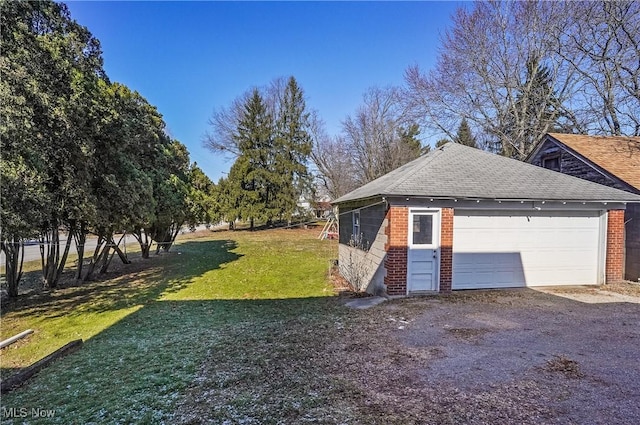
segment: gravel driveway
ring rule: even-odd
[[[640,297],[634,294],[623,295],[590,289],[573,288],[542,291],[527,290],[464,292],[451,296],[389,302],[374,309],[388,316],[395,326],[394,338],[408,358],[400,364],[404,382],[395,391],[401,391],[402,385],[411,385],[415,397],[432,408],[423,410],[415,403],[402,403],[404,409],[413,407],[421,410],[425,423],[429,423],[429,411],[441,412],[432,420],[443,421],[443,412],[451,411],[450,423],[564,423],[587,424],[640,424]],[[398,314],[406,316],[404,320],[394,319]],[[417,413],[412,422],[422,422]]]
[[[402,299],[385,302],[366,309],[344,308],[360,298],[306,300],[303,308],[282,300],[264,304],[256,318],[219,328],[195,380],[176,409],[175,424],[310,424],[357,425],[488,424],[492,425],[531,424],[640,424],[640,286],[620,285],[617,294],[595,288],[557,288],[552,291],[514,290],[457,292],[452,295]],[[297,311],[291,317],[278,313],[290,307]]]

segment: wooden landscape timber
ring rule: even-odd
[[[76,351],[81,347],[83,343],[82,339],[78,339],[70,342],[57,350],[31,365],[20,370],[20,371],[4,380],[0,384],[0,392],[4,394],[9,392],[25,383],[27,380],[43,369],[47,367],[56,360],[61,358]]]

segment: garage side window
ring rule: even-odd
[[[360,210],[352,212],[352,221],[353,225],[352,234],[352,238],[355,245],[358,245],[361,240],[361,236],[360,215]]]

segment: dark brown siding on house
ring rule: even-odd
[[[561,148],[552,141],[546,140],[536,156],[531,159],[530,163],[542,167],[544,159],[552,156],[560,155],[560,172],[594,182],[626,191],[627,187],[616,180],[604,175],[572,154]]]
[[[627,280],[636,281],[636,282],[640,280],[640,204],[628,204],[625,213],[626,249],[625,272],[625,277]]]
[[[342,244],[349,245],[350,239],[352,238],[353,220],[351,211],[356,208],[349,208],[341,206],[339,208],[339,243]]]

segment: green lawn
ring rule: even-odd
[[[42,423],[175,423],[177,411],[188,402],[199,373],[208,367],[207,360],[217,358],[231,367],[249,352],[249,346],[266,343],[261,338],[275,338],[290,326],[296,328],[295,339],[282,354],[293,355],[298,340],[315,338],[310,330],[325,323],[333,323],[343,309],[338,309],[327,277],[331,259],[337,255],[335,241],[319,241],[315,230],[274,230],[209,233],[202,237],[179,240],[172,253],[153,258],[145,263],[139,259],[118,277],[77,287],[62,289],[36,300],[28,300],[2,313],[2,339],[28,328],[36,330],[33,335],[1,351],[4,377],[14,369],[27,365],[72,340],[82,338],[86,342],[80,351],[59,361],[41,373],[22,388],[2,397],[2,407],[55,409],[55,418],[41,419]],[[239,394],[230,405],[249,403],[248,395]],[[242,373],[230,374],[228,382],[246,380]],[[251,349],[255,361],[269,361],[259,358],[259,352]],[[38,419],[28,416],[29,423],[40,423]],[[225,410],[220,417],[229,418],[230,412]],[[309,403],[315,403],[323,397],[313,397]],[[3,420],[11,420],[3,413]]]

